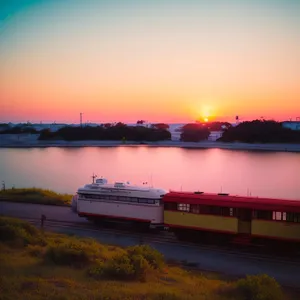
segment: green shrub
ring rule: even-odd
[[[98,263],[90,268],[89,268],[87,273],[88,273],[89,276],[94,278],[95,279],[100,279],[104,277],[105,275],[105,270],[104,263],[102,262],[98,262]]]
[[[150,275],[152,268],[148,261],[141,255],[133,255],[131,258],[131,262],[133,266],[135,273],[135,278],[139,280],[144,282],[147,278],[147,275]]]
[[[148,275],[152,274],[154,270],[160,269],[164,263],[162,255],[157,251],[148,246],[135,246],[127,248],[127,253],[125,253],[118,255],[107,261],[99,263],[88,271],[89,275],[97,279],[104,278],[124,280],[134,280],[146,281]]]
[[[104,265],[104,273],[107,277],[111,278],[120,279],[130,279],[134,277],[135,273],[134,267],[131,262],[130,258],[126,254],[122,254],[116,256],[110,260],[107,261]]]
[[[254,276],[247,276],[246,278],[238,280],[236,284],[237,293],[241,296],[243,300],[283,300],[283,293],[280,286],[275,279],[266,275],[256,275]]]
[[[106,278],[109,279],[114,279],[129,280],[134,278],[135,272],[134,268],[129,258],[126,254],[122,254],[116,256],[109,260],[105,262],[101,262],[99,263],[95,266],[90,269],[89,268],[88,274],[96,279]]]
[[[8,217],[0,217],[0,241],[2,242],[9,243],[15,245],[25,246],[30,244],[34,245],[38,244],[41,245],[45,245],[46,243],[43,237],[38,229],[27,222],[21,220]]]
[[[45,253],[45,260],[49,261],[59,265],[80,266],[90,262],[92,258],[89,253],[88,249],[84,244],[79,242],[68,241],[61,244],[56,245],[52,245],[48,247]]]
[[[133,246],[128,248],[127,250],[129,257],[131,257],[137,255],[141,255],[149,264],[149,265],[155,269],[161,269],[164,264],[164,258],[162,254],[156,250],[147,245],[136,245],[138,246]]]

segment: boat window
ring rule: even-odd
[[[153,199],[148,199],[148,204],[155,204],[155,200]]]
[[[131,202],[138,202],[138,198],[134,197],[130,197]]]
[[[148,203],[148,199],[143,198],[139,198],[138,201],[140,203]]]

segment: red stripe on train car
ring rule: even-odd
[[[141,219],[137,218],[133,218],[120,216],[106,215],[97,214],[89,213],[80,213],[79,211],[78,215],[82,217],[86,216],[89,217],[99,217],[113,219],[121,219],[135,221],[143,222],[147,223],[148,222],[152,222],[149,220]]]
[[[244,208],[262,210],[266,210],[296,212],[300,212],[300,200],[291,200],[279,199],[265,198],[253,197],[239,196],[229,195],[207,194],[209,193],[198,194],[186,192],[170,192],[165,194],[163,198],[164,202],[193,204],[217,206],[225,207],[240,208]]]

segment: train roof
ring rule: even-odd
[[[240,208],[244,208],[262,210],[284,211],[293,212],[300,212],[300,200],[292,200],[280,199],[264,198],[244,196],[240,196],[225,194],[214,194],[198,192],[181,192],[171,191],[164,196],[164,202],[170,202],[192,204],[197,204],[218,206],[227,207]]]

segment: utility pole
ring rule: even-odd
[[[82,128],[82,114],[84,113],[80,113],[80,125]]]

